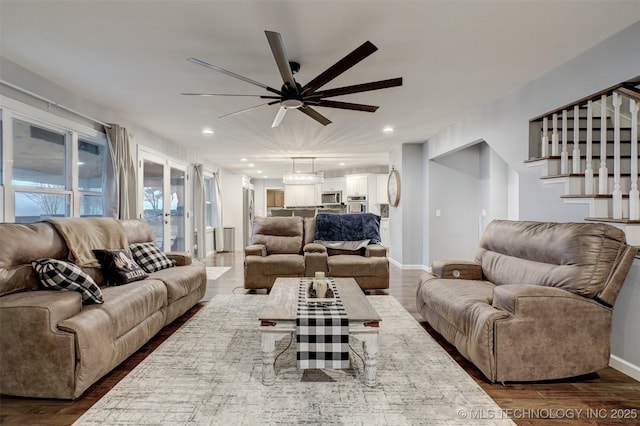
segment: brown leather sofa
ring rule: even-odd
[[[245,247],[244,276],[245,280],[244,289],[271,289],[277,277],[313,277],[318,270],[332,277],[353,277],[363,290],[389,288],[389,264],[386,247],[376,244],[370,244],[361,251],[335,251],[321,244],[314,243],[315,227],[315,218],[289,217],[255,217],[253,225],[252,245]]]
[[[482,236],[474,261],[437,261],[432,263],[432,272],[421,277],[417,290],[417,309],[430,325],[450,342],[492,382],[534,381],[567,378],[598,371],[609,364],[611,323],[613,306],[636,253],[636,249],[627,245],[623,231],[610,225],[594,223],[548,223],[498,220],[490,223]]]
[[[203,263],[192,262],[189,255],[183,253],[167,254],[178,266],[153,272],[144,280],[118,286],[102,286],[104,282],[99,268],[82,268],[100,285],[104,304],[82,305],[80,293],[73,291],[41,290],[31,264],[32,260],[42,258],[69,260],[72,249],[58,231],[50,223],[40,222],[32,224],[0,224],[0,346],[0,393],[14,396],[70,399],[78,398],[90,386],[136,351],[161,329],[195,305],[204,295],[206,288],[206,271]],[[128,243],[153,242],[152,230],[144,220],[119,221],[105,218],[69,219],[70,229],[80,229],[97,220],[113,229],[124,230]],[[95,235],[91,243],[100,245],[100,235]]]

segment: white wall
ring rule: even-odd
[[[640,73],[640,56],[639,51],[640,23],[636,23],[605,41],[503,98],[462,116],[461,120],[429,139],[429,158],[436,158],[455,151],[477,140],[484,140],[515,172],[507,171],[507,214],[512,219],[558,221],[582,221],[587,214],[586,206],[565,204],[560,198],[563,189],[555,185],[544,185],[539,181],[540,171],[527,168],[524,162],[528,157],[529,120],[535,117],[616,84],[637,77]],[[636,330],[640,320],[640,267],[637,260],[623,287],[622,292],[615,306],[612,343],[612,356],[623,364],[640,380],[640,338]],[[432,201],[444,198],[448,187],[436,185],[436,171],[431,163],[429,187]],[[437,232],[442,232],[436,224],[431,224],[429,229],[431,249],[449,243],[434,238]],[[460,252],[468,249],[461,247]],[[517,198],[517,205],[512,204]]]
[[[284,185],[281,179],[253,179],[252,182],[254,185],[255,191],[254,195],[255,199],[255,216],[259,216],[263,217],[267,215],[266,196],[266,189],[279,189],[284,190]]]
[[[229,173],[230,172],[220,172],[221,186],[223,228],[234,228],[235,237],[234,240],[234,251],[244,251],[244,222],[245,218],[243,208],[243,176]],[[229,247],[224,246],[224,250],[229,252]]]

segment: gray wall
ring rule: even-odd
[[[400,201],[397,207],[390,206],[389,214],[390,220],[390,258],[405,269],[423,268],[423,256],[424,240],[419,237],[424,235],[424,192],[426,188],[423,155],[423,143],[412,143],[402,145],[390,152],[390,167],[395,167],[399,172],[401,184],[401,192]]]
[[[449,259],[472,260],[477,246],[479,227],[480,199],[479,194],[480,170],[480,149],[478,144],[441,157],[430,162],[429,167],[429,250],[430,258],[429,263],[437,259]]]

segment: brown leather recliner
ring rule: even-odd
[[[353,277],[362,289],[385,289],[389,287],[389,264],[386,247],[376,244],[369,245],[362,252],[356,251],[351,254],[340,253],[336,254],[322,244],[314,243],[315,225],[315,218],[289,217],[255,217],[253,225],[252,245],[245,247],[244,276],[245,280],[244,289],[271,289],[277,277],[313,277],[316,271],[321,271],[332,277]]]
[[[606,367],[609,363],[612,310],[614,303],[636,254],[636,249],[626,244],[624,232],[612,226],[598,223],[547,223],[497,220],[490,223],[483,234],[474,262],[437,261],[432,264],[432,272],[421,277],[417,290],[417,306],[419,313],[485,375],[491,382],[534,381],[567,378],[594,372]]]

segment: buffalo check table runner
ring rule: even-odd
[[[308,285],[314,280],[310,279],[301,279],[300,283],[296,324],[297,356],[297,368],[302,369],[321,369],[325,368],[338,369],[349,368],[349,327],[347,315],[333,280],[327,279],[329,287],[333,290],[336,300],[332,303],[308,303],[306,294]]]

